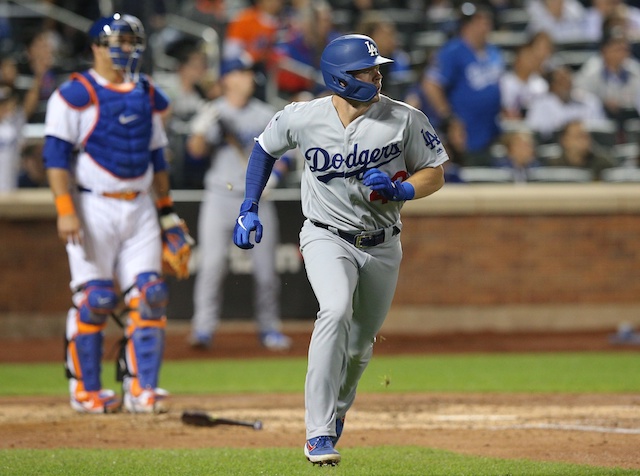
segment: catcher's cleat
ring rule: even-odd
[[[260,335],[260,341],[262,345],[269,350],[276,351],[285,351],[290,349],[292,344],[291,339],[285,335],[278,331],[272,330],[274,331],[262,332]]]
[[[117,412],[120,406],[120,401],[113,390],[103,389],[98,391],[82,391],[74,392],[70,399],[71,407],[78,412],[83,413],[99,414],[104,413],[112,413]]]
[[[132,385],[134,379],[126,378],[123,383],[124,395],[124,409],[130,413],[164,413],[168,412],[168,408],[166,400],[169,395],[169,391],[159,388],[152,389],[148,388],[141,390],[135,385]],[[133,391],[137,387],[137,392]]]
[[[330,436],[319,436],[321,437],[312,438],[307,441],[304,447],[304,453],[308,460],[313,464],[317,464],[323,466],[336,466],[341,460],[341,456],[334,448]]]
[[[336,436],[331,438],[332,443],[334,447],[336,446],[340,438],[344,428],[344,425],[345,417],[340,417],[342,418],[336,418]]]

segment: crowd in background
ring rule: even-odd
[[[185,147],[191,118],[209,101],[220,96],[219,65],[222,59],[248,57],[256,73],[256,96],[278,107],[289,101],[304,100],[326,94],[319,70],[320,55],[327,42],[344,33],[363,33],[375,39],[381,54],[395,61],[382,67],[383,93],[421,109],[434,124],[452,159],[446,165],[447,182],[495,182],[624,180],[637,174],[640,138],[640,0],[490,0],[470,2],[462,0],[354,0],[258,0],[250,1],[211,0],[114,2],[113,9],[138,16],[145,25],[148,45],[143,68],[172,97],[172,108],[165,118],[170,139],[170,155],[173,188],[202,188],[205,163],[191,158]],[[17,188],[47,186],[40,155],[42,140],[35,131],[44,120],[47,98],[73,71],[90,66],[85,33],[43,14],[12,16],[10,7],[0,11],[0,193]],[[177,16],[213,28],[218,38],[216,55],[198,35],[173,26],[168,17]],[[48,0],[53,4],[92,21],[100,15],[100,1]]]

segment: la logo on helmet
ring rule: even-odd
[[[369,41],[365,41],[365,43],[367,46],[368,52],[370,56],[378,56],[379,54],[376,45],[372,43]]]

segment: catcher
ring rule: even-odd
[[[184,223],[173,211],[166,162],[163,151],[168,142],[159,114],[170,106],[164,93],[156,88],[148,77],[138,72],[145,41],[143,26],[135,16],[116,14],[96,20],[89,30],[94,64],[90,70],[74,74],[49,98],[45,123],[45,144],[43,154],[49,183],[55,199],[58,235],[66,244],[71,274],[72,306],[68,312],[66,327],[66,365],[72,409],[86,413],[102,413],[116,410],[122,405],[114,391],[101,388],[101,361],[103,350],[103,334],[109,317],[119,310],[122,297],[127,315],[119,371],[123,385],[124,407],[128,412],[162,412],[167,391],[157,386],[163,354],[168,288],[162,277],[162,257],[179,278],[187,277],[192,240]]]

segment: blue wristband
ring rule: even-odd
[[[396,185],[398,189],[398,200],[402,201],[403,200],[412,200],[415,196],[415,189],[411,183],[407,182],[402,182],[396,181]]]

